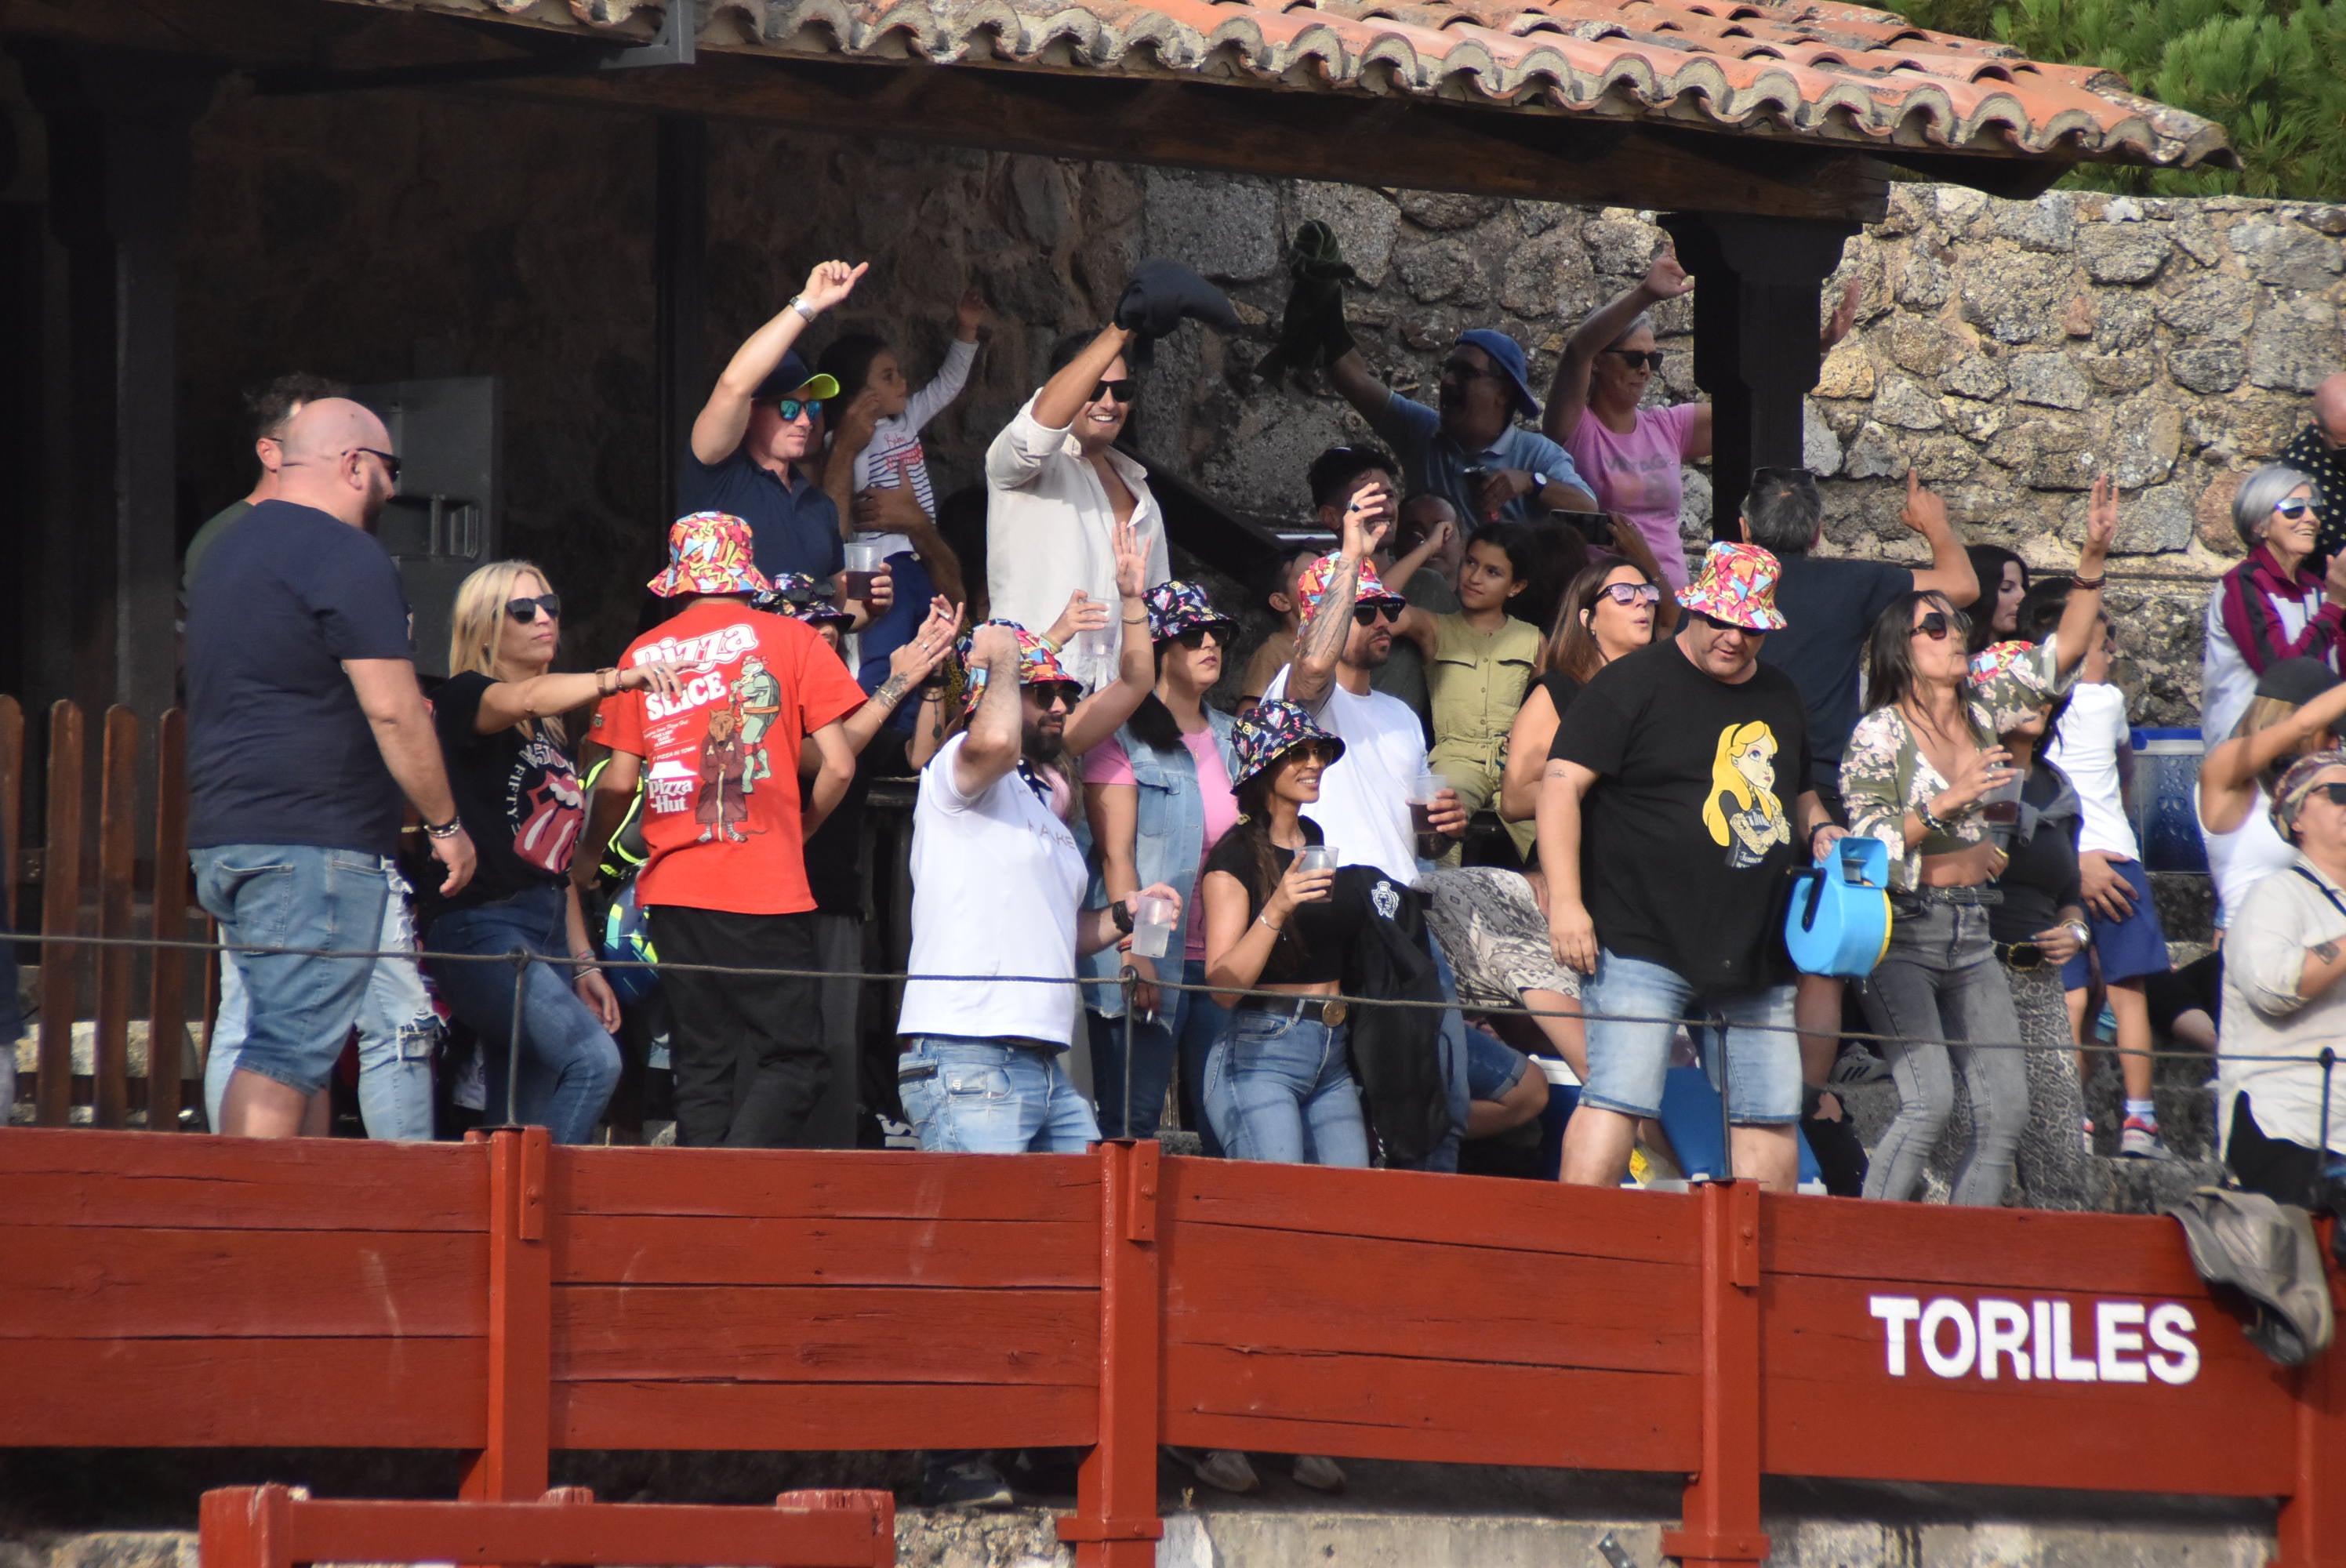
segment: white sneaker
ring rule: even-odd
[[[2172,1157],[2161,1140],[2155,1125],[2147,1123],[2139,1117],[2128,1116],[2122,1128],[2119,1154],[2123,1156],[2162,1160]]]

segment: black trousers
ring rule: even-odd
[[[677,1138],[678,1145],[788,1148],[814,1146],[810,1124],[828,1082],[831,1067],[821,1029],[819,981],[810,978],[684,972],[663,968],[662,982],[669,1003]],[[657,905],[648,911],[648,927],[662,962],[815,970],[820,967],[813,913],[761,915]]]
[[[2280,1203],[2298,1206],[2320,1212],[2316,1186],[2321,1161],[2316,1149],[2269,1135],[2256,1123],[2249,1095],[2243,1093],[2236,1099],[2226,1163],[2244,1189],[2266,1195]]]

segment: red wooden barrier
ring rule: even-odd
[[[471,1449],[470,1499],[532,1502],[554,1449],[889,1449],[1069,1444],[1092,1448],[1065,1534],[1088,1568],[1151,1557],[1158,1442],[1364,1457],[1668,1471],[1689,1477],[1684,1524],[1668,1544],[1689,1563],[1760,1562],[1762,1474],[2280,1497],[2281,1568],[2346,1563],[2346,1351],[2293,1375],[2266,1361],[2190,1270],[2179,1231],[2168,1220],[1758,1196],[1740,1184],[1681,1195],[1606,1192],[1472,1178],[1161,1158],[1152,1145],[1023,1158],[549,1147],[541,1133],[503,1133],[468,1145],[177,1139],[24,1130],[0,1139],[0,1444],[54,1446],[376,1446]]]

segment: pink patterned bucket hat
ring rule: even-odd
[[[1338,569],[1339,555],[1332,553],[1312,562],[1300,575],[1297,585],[1301,623],[1309,625],[1327,596],[1329,584]],[[1364,559],[1359,565],[1355,607],[1382,605],[1397,615],[1409,604],[1402,596],[1385,589],[1372,562]]]
[[[751,594],[771,591],[772,584],[755,567],[752,533],[748,524],[735,515],[716,512],[698,512],[678,519],[671,526],[669,540],[670,565],[648,584],[651,592],[661,596]]]
[[[1773,603],[1782,569],[1775,555],[1763,548],[1747,544],[1715,542],[1707,549],[1698,578],[1677,595],[1678,604],[1688,610],[1753,632],[1781,630],[1788,623]]]

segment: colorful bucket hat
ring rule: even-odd
[[[1214,609],[1202,585],[1172,578],[1148,590],[1144,596],[1152,642],[1163,643],[1195,626],[1212,627],[1219,641],[1226,647],[1236,630],[1236,623]]]
[[[2269,810],[2274,830],[2288,844],[2296,845],[2296,823],[2304,800],[2311,791],[2318,775],[2329,769],[2346,766],[2346,749],[2334,748],[2305,754],[2286,770],[2274,787]]]
[[[2061,695],[2051,678],[2053,645],[2009,641],[1992,645],[1974,657],[1970,667],[1968,705],[1974,721],[1989,735],[2002,736],[2034,716]]]
[[[648,584],[652,593],[664,597],[688,595],[746,595],[770,591],[773,585],[755,566],[753,537],[749,524],[739,517],[719,512],[698,512],[678,519],[671,527],[669,537],[669,566]]]
[[[1308,625],[1327,596],[1329,583],[1336,572],[1340,556],[1333,552],[1312,562],[1299,577],[1297,586],[1301,622]],[[1359,565],[1355,606],[1384,605],[1397,614],[1409,604],[1402,596],[1385,589],[1372,562],[1363,559]]]
[[[1060,665],[1051,646],[1016,622],[995,618],[981,625],[1007,626],[1015,634],[1019,653],[1019,678],[1021,686],[1047,681],[1075,681]],[[959,638],[954,651],[962,669],[967,706],[974,708],[985,690],[988,671],[972,661],[974,628]]]
[[[1775,591],[1782,572],[1776,555],[1760,546],[1739,543],[1714,542],[1706,551],[1698,578],[1676,596],[1682,607],[1749,631],[1767,632],[1782,629],[1788,623],[1774,604]]]
[[[752,596],[751,608],[796,619],[814,626],[832,623],[845,627],[853,625],[853,614],[835,605],[829,585],[806,574],[786,573],[774,575],[770,590]]]
[[[1322,728],[1309,710],[1300,705],[1283,700],[1270,700],[1259,703],[1247,716],[1236,720],[1231,737],[1238,769],[1231,782],[1234,789],[1274,766],[1286,752],[1307,742],[1322,741],[1335,749],[1331,763],[1341,759],[1346,747],[1341,739]]]

